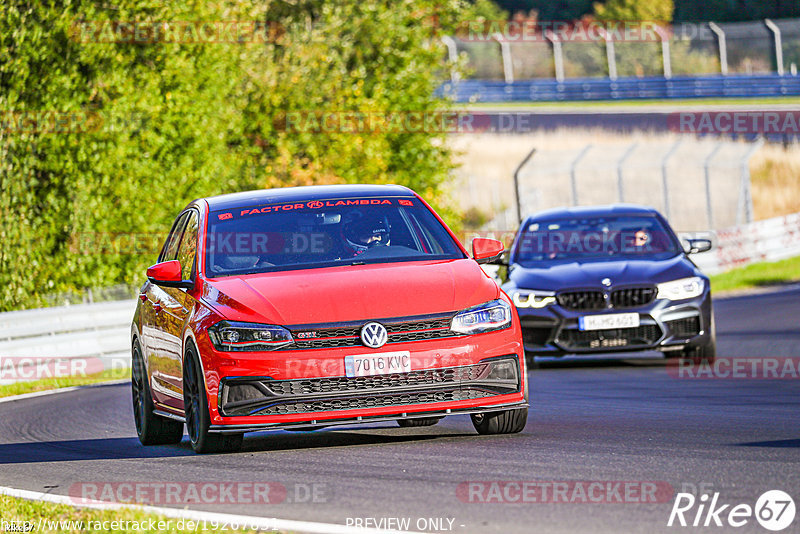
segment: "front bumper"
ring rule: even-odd
[[[514,317],[510,328],[481,334],[397,343],[385,346],[389,351],[408,350],[411,358],[411,372],[363,377],[346,377],[344,356],[379,352],[365,347],[350,347],[254,353],[219,353],[207,340],[197,339],[202,344],[199,348],[206,381],[212,432],[236,432],[301,427],[319,427],[339,424],[420,417],[438,417],[452,413],[473,413],[527,406],[527,381],[518,319]],[[514,370],[512,378],[507,373],[512,366]]]
[[[680,301],[656,300],[645,306],[635,308],[577,311],[565,309],[556,303],[541,309],[518,309],[523,336],[523,343],[527,354],[538,356],[560,356],[566,354],[589,354],[651,350],[670,351],[705,345],[709,342],[711,335],[712,306],[710,293],[706,290],[704,294],[696,298]],[[624,312],[637,312],[640,318],[640,326],[635,328],[586,331],[578,330],[579,318],[583,316]]]

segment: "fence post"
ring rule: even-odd
[[[602,36],[605,42],[606,54],[607,58],[609,79],[613,81],[617,79],[617,70],[615,52],[615,48],[613,39],[613,35],[604,30],[606,29],[598,28],[599,32]]]
[[[744,222],[748,223],[752,222],[753,216],[753,205],[751,191],[751,180],[749,166],[749,162],[752,156],[764,143],[763,138],[758,138],[751,146],[743,157],[740,163],[741,174],[740,195],[739,209],[737,213],[737,224],[742,224],[742,210],[744,213]]]
[[[661,40],[662,60],[663,74],[666,79],[670,79],[672,75],[670,49],[669,34],[661,27],[656,24],[655,29]]]
[[[725,32],[716,24],[712,20],[708,23],[710,30],[717,35],[718,43],[721,74],[728,75],[727,52],[726,39]]]
[[[720,149],[722,148],[723,144],[722,142],[718,142],[706,158],[704,164],[705,183],[706,201],[706,207],[709,230],[714,229],[712,203],[710,179],[710,166],[711,162]]]
[[[572,205],[577,207],[578,203],[578,196],[576,172],[576,168],[578,164],[581,160],[589,151],[592,147],[592,144],[587,144],[571,163],[570,170],[571,191],[572,199]]]
[[[535,146],[524,158],[517,167],[513,175],[516,205],[517,217],[518,223],[522,224],[522,214],[521,199],[519,183],[519,174],[522,169],[534,155],[536,151]]]
[[[449,36],[445,35],[441,37],[441,41],[444,43],[448,50],[449,59],[452,64],[450,76],[451,76],[451,81],[455,83],[459,81],[460,77],[459,73],[457,71],[456,67],[458,56],[457,49],[457,45],[454,39]]]
[[[670,218],[669,186],[668,177],[668,168],[667,166],[670,158],[677,150],[683,141],[678,139],[674,144],[667,152],[661,161],[662,173],[662,187],[664,203],[664,214],[669,221]]]
[[[781,29],[770,19],[765,19],[765,23],[768,29],[772,31],[774,37],[775,55],[777,70],[778,75],[784,75]]]
[[[563,82],[565,77],[564,72],[563,53],[561,39],[550,30],[549,29],[545,31],[545,36],[552,45],[553,50],[555,73],[556,80],[559,82]]]
[[[506,41],[500,33],[492,34],[492,38],[500,44],[504,74],[505,83],[512,83],[514,80],[512,59],[510,47],[509,43]]]
[[[624,202],[624,181],[623,168],[624,164],[627,159],[633,152],[637,147],[639,143],[632,143],[618,161],[617,163],[618,183],[618,198],[619,202]]]

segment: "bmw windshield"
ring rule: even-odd
[[[348,265],[426,260],[460,259],[466,257],[449,233],[427,207],[416,198],[350,198],[317,200],[241,207],[210,213],[206,243],[206,274],[211,277]]]
[[[680,252],[679,246],[673,234],[656,217],[636,216],[606,216],[586,218],[570,218],[529,222],[518,238],[512,261],[525,266],[552,261],[582,261],[632,259],[665,259],[674,256]]]

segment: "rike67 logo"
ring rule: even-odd
[[[785,529],[794,522],[796,511],[795,504],[791,496],[780,490],[770,490],[763,493],[756,501],[754,507],[746,503],[741,503],[733,505],[719,501],[720,493],[716,492],[710,497],[705,493],[698,498],[690,493],[677,493],[668,521],[666,526],[719,527],[727,526],[737,528],[750,524],[753,519],[764,528],[771,531],[780,531]]]

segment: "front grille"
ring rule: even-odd
[[[569,291],[560,293],[557,297],[558,304],[566,309],[575,310],[598,310],[612,307],[617,309],[639,307],[649,304],[655,299],[657,291],[654,286],[617,289],[611,292],[607,301],[604,291],[596,290]]]
[[[313,394],[335,392],[366,391],[394,387],[409,387],[451,383],[456,384],[464,380],[474,380],[485,377],[488,373],[489,367],[487,363],[477,365],[439,369],[415,371],[408,373],[362,377],[338,377],[294,380],[270,381],[263,382],[264,386],[274,394],[279,396]]]
[[[604,309],[607,305],[603,291],[588,290],[586,291],[577,291],[563,292],[557,295],[557,301],[559,305],[567,309],[576,310],[593,310]]]
[[[439,390],[435,391],[398,394],[331,399],[327,400],[315,400],[270,406],[251,414],[253,415],[270,415],[357,409],[404,405],[433,403],[464,400],[485,397],[485,392],[470,390]]]
[[[560,332],[556,342],[566,350],[599,350],[629,347],[639,347],[652,345],[661,337],[662,333],[658,325],[642,325],[634,328],[613,329],[592,331],[582,331],[574,329],[565,329]]]
[[[633,288],[617,289],[611,293],[611,303],[614,308],[620,308],[637,307],[646,305],[653,301],[657,293],[656,287],[637,287]]]
[[[220,391],[220,407],[222,414],[228,416],[284,414],[423,403],[470,399],[512,393],[520,390],[519,364],[515,355],[505,357],[471,365],[365,377],[337,377],[279,380],[263,377],[225,379],[222,383]]]
[[[364,321],[360,324],[341,326],[319,325],[312,325],[289,327],[295,341],[280,350],[316,349],[361,346],[360,334],[362,326],[370,321]],[[387,344],[452,337],[458,335],[449,330],[453,314],[421,319],[387,319],[378,321],[386,327],[388,335]]]
[[[683,338],[694,337],[700,333],[700,320],[699,316],[694,316],[681,319],[666,321],[665,323],[674,337]]]

